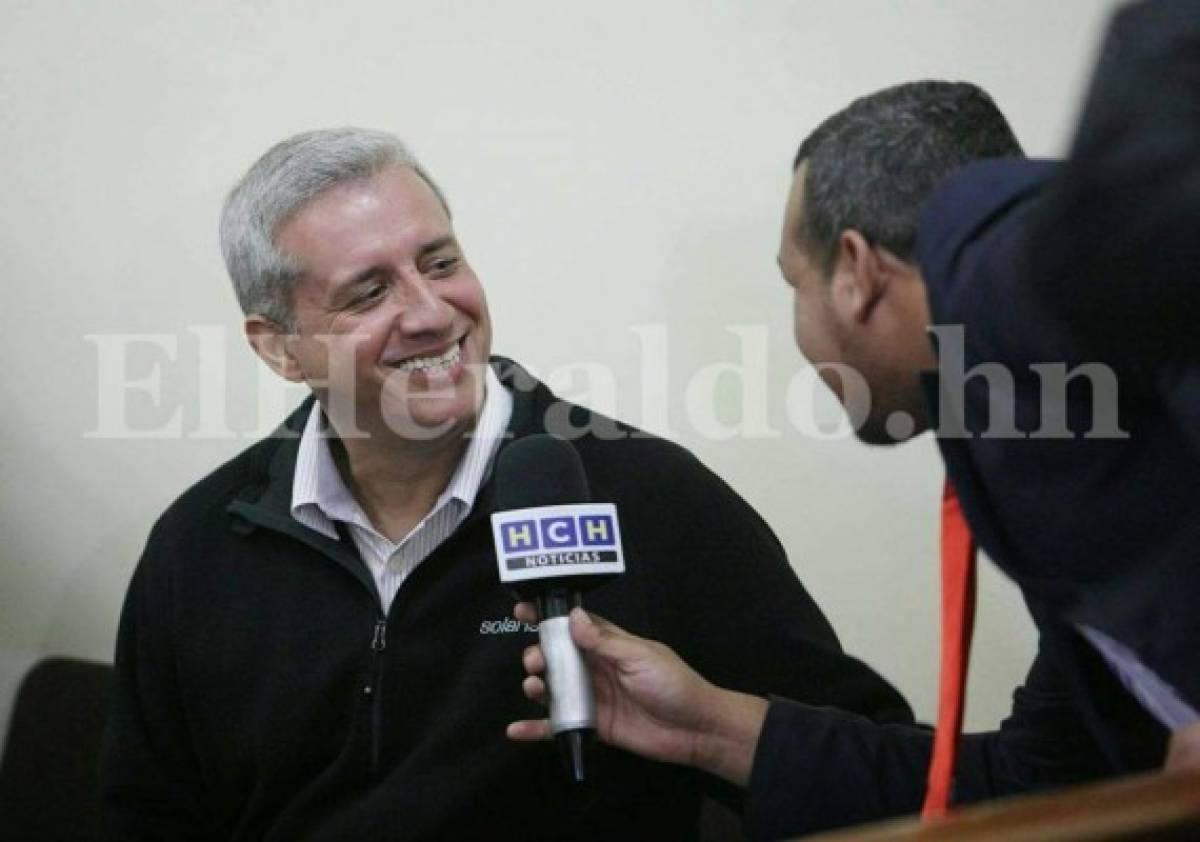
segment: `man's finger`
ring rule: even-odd
[[[544,702],[547,694],[545,684],[542,679],[536,676],[527,676],[522,683],[522,690],[525,696],[531,700],[540,702]]]
[[[527,673],[531,675],[537,675],[543,673],[546,668],[545,658],[539,645],[532,645],[525,649],[522,656],[522,664]]]
[[[548,719],[522,720],[511,723],[507,726],[506,733],[509,739],[516,741],[532,741],[549,739],[551,735],[550,725]]]
[[[526,623],[533,624],[538,621],[536,607],[532,602],[523,602],[516,603],[513,614],[516,619]]]

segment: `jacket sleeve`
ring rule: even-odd
[[[101,826],[104,838],[116,840],[192,840],[219,838],[207,824],[201,777],[189,737],[181,691],[177,681],[172,643],[169,561],[171,553],[157,526],[130,583],[119,624],[115,663],[116,677],[113,702],[101,752],[100,783]]]
[[[721,480],[689,456],[693,469],[673,483],[676,510],[687,514],[675,528],[681,532],[672,546],[674,558],[659,559],[656,614],[667,620],[655,631],[704,677],[722,687],[760,695],[781,694],[808,704],[834,706],[882,722],[912,722],[911,710],[898,691],[867,665],[845,653],[824,614],[799,580],[778,539],[757,513]]]
[[[1148,0],[1127,5],[1115,16],[1106,35],[1068,160],[1035,238],[1033,274],[1037,293],[1099,356],[1126,365],[1154,364],[1169,356],[1195,358],[1200,351],[1200,334],[1194,327],[1200,316],[1200,237],[1196,237],[1196,220],[1200,215],[1200,113],[1200,5],[1191,0]]]
[[[660,513],[647,531],[646,591],[651,625],[639,632],[668,644],[699,673],[718,686],[762,696],[784,695],[812,706],[831,706],[858,714],[867,721],[912,723],[912,713],[901,695],[874,670],[844,652],[830,624],[798,578],[778,540],[758,514],[727,485],[687,453],[659,468],[670,473],[672,481],[648,484],[641,491],[642,508]],[[707,793],[740,810],[744,792],[704,775]]]
[[[746,802],[746,829],[753,839],[772,839],[912,813],[920,810],[932,744],[932,731],[924,727],[878,724],[860,716],[774,697],[759,741]],[[997,731],[964,736],[960,749],[954,795],[956,804],[1070,784],[1096,777],[1105,771],[1105,762],[1081,726],[1081,718],[1051,658],[1044,649],[1037,656],[1024,685],[1015,691],[1013,711]]]

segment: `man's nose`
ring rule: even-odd
[[[453,307],[440,296],[435,283],[419,275],[414,277],[406,278],[397,287],[399,310],[397,318],[397,326],[405,334],[412,335],[444,332],[451,327],[453,319]]]

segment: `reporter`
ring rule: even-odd
[[[963,737],[954,783],[954,804],[1137,771],[1200,765],[1200,612],[1195,548],[1200,545],[1200,455],[1195,446],[1200,403],[1186,302],[1195,298],[1195,239],[1172,232],[1195,227],[1197,156],[1173,156],[1189,178],[1171,181],[1170,223],[1154,236],[1103,240],[1129,211],[1111,180],[1082,153],[1064,175],[1052,165],[1004,157],[1005,123],[985,94],[969,85],[923,82],[897,86],[858,100],[822,124],[800,147],[781,240],[779,265],[794,294],[795,340],[802,353],[825,374],[847,365],[866,379],[873,403],[858,436],[868,443],[890,443],[932,428],[975,540],[1020,587],[1039,629],[1039,652],[1011,713],[997,731]],[[747,826],[755,837],[792,835],[918,809],[923,793],[931,736],[917,727],[881,726],[829,708],[733,697],[693,675],[674,655],[604,624],[573,617],[572,631],[605,683],[602,737],[635,751],[651,747],[747,787]],[[1194,79],[1200,48],[1200,4],[1161,0],[1131,4],[1118,15],[1088,109],[1110,102],[1104,87],[1122,79]],[[1187,87],[1144,100],[1168,111],[1172,150],[1192,150],[1200,140],[1200,121]],[[1084,372],[1096,358],[1115,362],[1123,379],[1111,389],[1114,435],[1097,434],[1099,384]],[[1121,249],[1121,259],[1085,264],[1120,276],[1108,283],[1060,269],[1094,247],[1102,255]],[[999,368],[1006,374],[1011,429],[996,433],[992,378],[974,375]],[[959,329],[957,372],[928,345],[926,331],[943,325]],[[1113,164],[1131,161],[1117,148],[1132,135],[1097,136],[1085,112],[1079,150],[1095,139]],[[1039,371],[1059,367],[1092,388],[1048,397]],[[1143,311],[1114,307],[1121,295],[1144,296],[1143,279],[1154,286]],[[513,738],[536,737],[537,723],[514,723]],[[1092,207],[1076,231],[1071,207]],[[526,654],[527,670],[542,666],[536,649]],[[527,695],[544,692],[540,680],[527,678]],[[842,384],[830,376],[830,386],[845,403]],[[1177,318],[1157,320],[1164,308]]]

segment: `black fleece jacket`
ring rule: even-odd
[[[596,784],[580,790],[567,783],[553,744],[516,744],[505,739],[505,723],[539,713],[521,694],[521,650],[537,639],[532,630],[509,620],[513,599],[498,582],[487,514],[494,510],[495,488],[487,480],[466,522],[407,578],[385,617],[370,575],[350,542],[329,540],[291,519],[289,509],[295,455],[308,403],[272,437],[254,445],[186,492],[156,523],[129,588],[116,646],[117,691],[102,761],[102,797],[106,832],[117,839],[430,840],[693,839],[701,793],[722,789],[702,774],[598,747]],[[909,721],[911,714],[901,697],[873,671],[843,653],[829,624],[797,579],[774,535],[750,507],[684,449],[559,400],[514,363],[497,358],[492,363],[514,396],[511,437],[571,426],[589,431],[574,440],[585,466],[593,500],[615,502],[621,519],[628,573],[587,595],[588,607],[643,635],[664,641],[709,679],[727,687],[849,709],[883,721]]]

